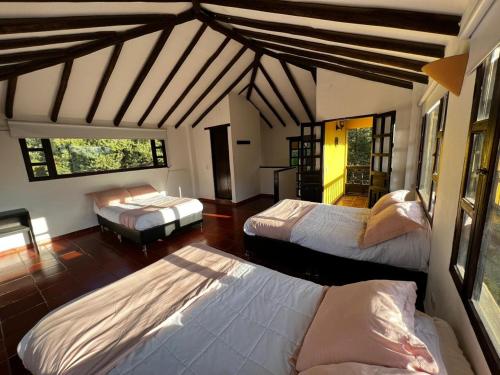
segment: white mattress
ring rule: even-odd
[[[358,248],[358,242],[364,231],[370,213],[370,209],[357,208],[322,204],[318,204],[295,225],[292,230],[290,242],[321,252],[337,256],[358,260],[390,265],[407,269],[427,272],[430,253],[430,227],[417,230],[396,238],[366,249]],[[254,235],[245,222],[244,231],[250,235]]]
[[[181,225],[187,225],[202,218],[203,205],[198,199],[191,199],[189,201],[179,204],[172,208],[164,208],[157,211],[148,213],[139,217],[136,222],[135,229],[140,231],[172,222],[179,219]],[[139,205],[143,206],[150,205],[155,205],[155,203],[166,202],[164,200],[175,199],[175,197],[166,196],[160,193],[151,197],[140,199],[134,199],[126,203],[116,203],[99,209],[94,203],[94,209],[95,213],[108,220],[115,223],[120,224],[120,214],[128,210],[137,209]]]

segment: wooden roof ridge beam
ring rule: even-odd
[[[340,22],[411,30],[457,36],[460,28],[459,23],[462,18],[458,15],[454,15],[396,9],[340,5],[305,2],[294,2],[279,0],[270,1],[266,0],[206,0],[202,3],[232,7],[302,17],[319,19]]]
[[[167,29],[163,30],[149,54],[136,78],[133,83],[114,119],[113,122],[115,126],[119,126],[119,125],[131,103],[132,102],[141,86],[164,47],[174,27],[175,26],[171,25]]]
[[[13,77],[8,80],[7,87],[7,89],[5,101],[5,116],[10,120],[13,116],[13,111],[15,95],[17,84],[17,77]]]
[[[300,122],[297,116],[293,111],[291,107],[288,104],[279,90],[276,84],[273,80],[271,76],[261,62],[259,65],[259,67],[271,88],[281,103],[292,119],[299,127],[300,123]]]
[[[260,97],[267,106],[278,120],[283,126],[283,127],[287,127],[285,122],[281,116],[273,106],[265,95],[259,88],[256,84],[254,86],[255,90]]]
[[[337,56],[308,50],[305,50],[278,44],[263,42],[259,42],[260,45],[266,48],[278,50],[283,52],[301,57],[305,57],[317,60],[324,60],[335,64],[379,74],[386,75],[401,79],[427,84],[429,79],[426,75],[388,67],[359,61],[342,58]]]
[[[258,68],[262,55],[263,54],[259,51],[260,52],[256,52],[254,59],[253,68],[249,84],[249,88],[247,92],[246,97],[247,100],[251,97],[252,91],[255,85],[255,80],[257,75],[258,69]]]
[[[71,34],[65,34],[42,36],[25,37],[21,38],[5,39],[0,39],[0,50],[9,49],[25,48],[26,47],[43,46],[52,44],[67,43],[72,42],[94,40],[112,36],[117,33],[114,31],[95,31],[93,32],[86,32]]]
[[[216,85],[227,73],[236,62],[243,54],[248,48],[246,46],[242,46],[235,56],[231,59],[228,63],[217,76],[203,92],[198,97],[191,106],[177,122],[174,128],[178,128],[201,102]],[[161,128],[164,124],[158,124],[158,127]]]
[[[155,95],[148,107],[139,120],[137,125],[141,126],[149,115],[157,103],[160,99],[166,89],[189,56],[206,30],[208,26],[202,23],[197,31],[186,48],[183,52],[170,72],[167,76]]]
[[[207,70],[228,44],[231,40],[231,37],[226,37],[216,50],[207,60],[197,73],[174,103],[166,113],[159,123],[164,124],[185,98],[189,94],[191,90],[201,78]]]
[[[142,14],[138,15],[130,14],[124,15],[96,15],[74,16],[41,17],[25,18],[0,18],[0,34],[22,33],[33,32],[63,30],[89,28],[114,26],[133,25],[139,25],[166,22],[177,15],[161,14]],[[177,16],[186,16],[182,14]]]
[[[217,21],[237,25],[249,27],[257,29],[297,35],[338,43],[354,45],[414,54],[439,58],[444,57],[445,47],[444,45],[398,39],[389,38],[372,35],[348,33],[293,24],[260,20],[216,13],[206,11]]]
[[[166,23],[165,22],[145,25],[141,26],[118,33],[114,36],[108,37],[67,48],[61,56],[42,58],[28,62],[14,65],[3,68],[0,68],[0,81],[7,79],[13,76],[17,76],[63,63],[92,53],[97,51],[114,45],[120,43],[172,27],[176,22],[176,17],[169,17],[170,21]]]
[[[314,60],[304,58],[291,55],[279,55],[286,61],[295,61],[299,63],[306,64],[327,70],[333,71],[347,75],[369,80],[376,82],[383,83],[407,89],[413,89],[413,82],[409,81],[387,76],[368,72],[343,66],[330,63],[324,61]]]
[[[351,48],[299,39],[278,35],[235,28],[235,32],[247,37],[267,42],[273,42],[321,52],[344,56],[352,58],[374,62],[389,65],[421,72],[421,69],[428,61],[410,59],[392,55],[388,55],[364,50]]]
[[[314,116],[301,90],[289,68],[287,64],[284,60],[280,60],[280,62],[295,92],[306,112],[308,117],[311,122],[314,122]]]
[[[217,99],[195,120],[191,126],[192,126],[192,128],[196,127],[203,119],[223,98],[227,96],[242,79],[250,72],[254,65],[252,61],[243,71]]]
[[[73,64],[73,60],[65,62],[64,66],[59,85],[57,93],[51,114],[51,121],[57,122],[60,110],[68,84],[72,69]]]
[[[91,105],[87,114],[86,119],[87,124],[92,122],[99,105],[108,82],[113,72],[121,52],[124,43],[119,43],[114,46],[113,51],[108,61],[105,71],[104,71],[98,86]]]

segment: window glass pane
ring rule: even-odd
[[[162,141],[160,140],[155,140],[155,147],[162,147]]]
[[[479,263],[474,287],[473,300],[480,316],[498,353],[500,352],[500,243],[500,145],[497,155],[497,168],[495,173],[490,195],[485,225],[481,245]]]
[[[427,115],[425,132],[423,142],[422,162],[419,186],[419,191],[426,207],[428,206],[431,194],[432,177],[434,162],[434,152],[436,145],[436,135],[438,123],[439,111],[439,105],[436,105]]]
[[[76,174],[81,173],[103,171],[109,171],[153,166],[153,160],[150,140],[112,139],[52,139],[51,142],[56,169],[58,175]]]
[[[26,138],[25,140],[28,149],[33,148],[42,148],[42,143],[41,139],[35,138]]]
[[[437,174],[439,173],[440,152],[441,148],[441,140],[439,137],[436,141],[436,146],[434,158],[434,173]]]
[[[460,240],[457,261],[457,266],[460,273],[462,277],[464,277],[469,243],[472,220],[472,218],[466,214],[468,213],[463,212],[463,216],[461,228]]]
[[[484,76],[481,89],[481,94],[478,111],[477,118],[478,121],[483,120],[488,118],[489,116],[494,88],[496,72],[499,57],[500,53],[500,47],[498,47],[488,58],[485,65],[485,69]]]
[[[484,139],[484,133],[480,133],[476,134],[473,134],[473,141],[471,153],[469,163],[469,170],[466,185],[465,198],[466,198],[473,203],[475,202],[477,187],[479,176],[478,170],[480,167],[483,147]]]
[[[31,164],[32,163],[44,163],[45,161],[45,153],[41,151],[29,151],[29,156]]]
[[[436,185],[434,181],[432,182],[431,191],[430,204],[429,211],[429,215],[432,216],[433,216],[434,206],[435,208],[436,196]]]
[[[33,166],[32,168],[34,177],[46,177],[49,175],[47,166]]]

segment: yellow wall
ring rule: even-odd
[[[340,130],[336,130],[337,121],[333,121],[325,123],[325,142],[323,159],[324,157],[324,176],[323,203],[331,204],[333,203],[344,194],[345,186],[345,180],[346,148],[346,128]],[[335,146],[335,138],[338,137],[338,144]]]
[[[323,203],[330,204],[334,203],[345,193],[345,174],[347,159],[347,154],[346,135],[348,129],[363,128],[372,127],[373,121],[373,117],[366,117],[356,119],[344,120],[345,127],[341,130],[336,130],[336,126],[339,121],[331,121],[325,123],[325,137],[324,152],[323,156],[324,160],[324,171],[323,179],[324,183],[323,190]],[[338,137],[338,144],[335,146],[335,138]]]

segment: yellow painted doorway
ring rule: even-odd
[[[345,194],[346,171],[347,159],[347,131],[351,129],[366,128],[371,128],[373,125],[373,116],[366,116],[357,118],[333,120],[325,123],[325,140],[323,154],[323,203],[329,204],[333,204]]]

